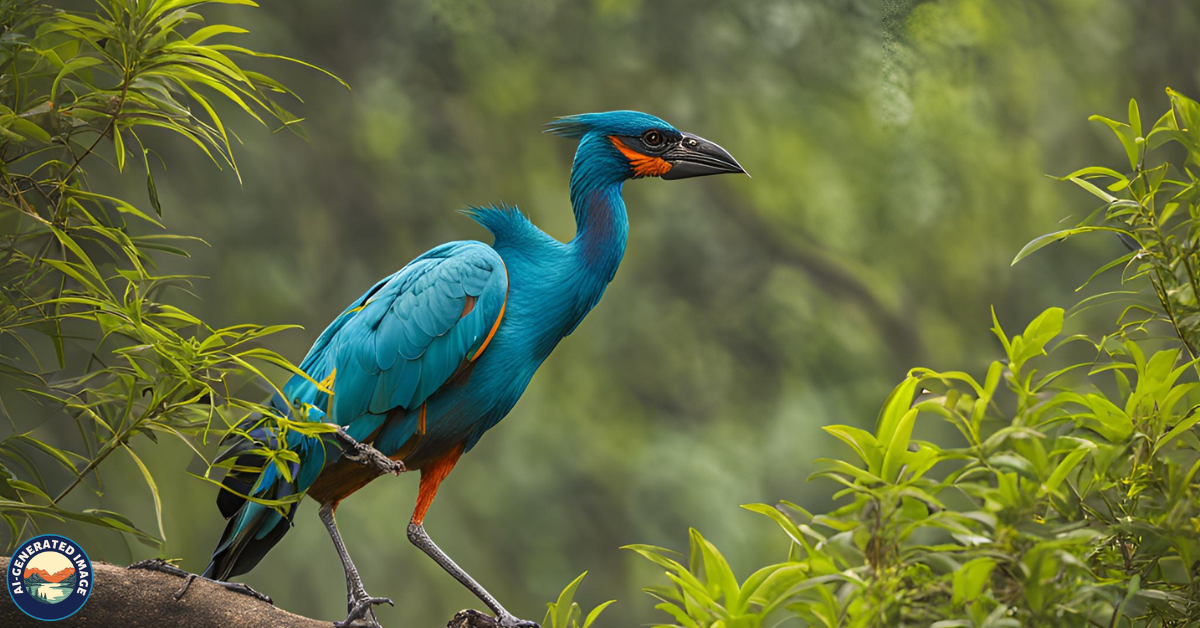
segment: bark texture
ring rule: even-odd
[[[72,617],[53,623],[54,626],[100,628],[332,628],[332,621],[313,619],[297,615],[250,596],[234,592],[202,579],[193,580],[186,593],[177,601],[174,596],[184,584],[186,579],[171,574],[141,569],[132,569],[93,560],[95,571],[94,588],[86,605]],[[0,595],[0,628],[46,628],[49,624],[30,617],[17,608],[7,592]],[[468,610],[458,612],[446,628],[497,628],[496,621],[486,614]],[[0,570],[7,570],[9,558],[0,556]]]

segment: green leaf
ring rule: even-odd
[[[112,130],[112,136],[116,158],[118,172],[123,172],[126,156],[123,138],[121,134],[120,125],[113,125]]]
[[[1064,321],[1065,311],[1061,308],[1054,307],[1046,310],[1032,321],[1027,327],[1023,334],[1012,340],[1011,370],[1015,373],[1020,373],[1028,360],[1040,355],[1046,355],[1045,346],[1054,338],[1061,333]]]
[[[1061,177],[1051,177],[1061,181],[1073,180],[1077,178],[1084,179],[1091,177],[1104,176],[1113,178],[1128,183],[1128,178],[1123,174],[1110,168],[1099,166],[1091,166],[1076,170],[1069,174]]]
[[[985,588],[989,586],[992,571],[996,565],[996,561],[992,558],[983,557],[970,560],[954,573],[952,603],[958,606],[973,603],[982,595]]]
[[[666,556],[666,554],[674,552],[655,546],[640,544],[622,546],[621,549],[630,550],[635,552],[654,563],[666,569],[670,573],[677,575],[682,579],[688,582],[693,586],[703,589],[703,584],[680,563]]]
[[[1138,153],[1136,141],[1137,136],[1129,125],[1112,120],[1102,116],[1095,115],[1088,117],[1089,121],[1097,121],[1102,123],[1109,127],[1117,137],[1125,150],[1131,169],[1136,169],[1138,161]]]
[[[1136,233],[1120,228],[1104,226],[1081,226],[1044,235],[1034,239],[1024,246],[1010,264],[1014,265],[1031,254],[1052,243],[1077,234],[1099,231],[1107,231],[1127,236],[1137,244],[1139,248],[1145,248]]]
[[[1006,355],[1011,361],[1012,353],[1012,348],[1010,340],[1008,336],[1004,331],[998,320],[994,306],[991,306],[991,313],[993,325],[991,331],[997,336],[1005,350]]]
[[[823,458],[817,458],[814,463],[822,465],[821,469],[814,473],[814,476],[829,473],[839,473],[847,475],[856,480],[866,485],[886,484],[883,478],[854,466],[842,460]]]
[[[886,449],[893,440],[894,434],[903,418],[910,410],[920,378],[911,375],[892,391],[878,417],[876,439],[880,447]]]
[[[837,425],[823,426],[824,430],[850,445],[863,462],[867,464],[869,469],[879,469],[882,462],[882,452],[878,443],[873,435],[866,431],[851,426]]]
[[[1069,180],[1101,199],[1110,204],[1116,203],[1119,199],[1104,191],[1085,179],[1074,177]]]
[[[48,455],[65,468],[77,475],[79,471],[73,462],[69,459],[64,451],[47,444],[27,434],[16,434],[0,442],[0,446],[7,446],[7,442],[22,443],[32,447]]]
[[[1134,427],[1132,419],[1125,411],[1104,397],[1096,394],[1089,394],[1082,398],[1088,407],[1093,410],[1093,415],[1080,416],[1086,426],[1098,432],[1108,440],[1114,443],[1123,442],[1131,436]]]
[[[1032,321],[1026,328],[1022,336],[1030,346],[1044,347],[1047,343],[1062,331],[1065,311],[1058,307],[1050,307]]]
[[[913,427],[918,413],[918,409],[914,408],[904,414],[900,420],[890,440],[885,445],[885,453],[882,465],[881,477],[888,482],[897,482],[899,478],[899,472],[910,441]]]
[[[699,531],[692,528],[688,532],[700,548],[706,577],[709,582],[716,585],[716,590],[719,591],[725,604],[734,604],[739,597],[740,588],[730,566],[718,549],[710,542],[703,538]]]
[[[597,620],[600,615],[607,607],[616,602],[616,600],[609,600],[602,603],[596,607],[588,614],[580,628],[589,628]]]
[[[43,143],[47,143],[51,142],[51,136],[46,130],[29,120],[22,118],[16,118],[11,121],[9,128],[22,134],[25,136]]]
[[[76,57],[65,64],[55,77],[50,92],[50,100],[56,103],[59,86],[64,77],[75,73],[83,69],[105,63],[102,59],[94,57]]]
[[[224,34],[241,34],[248,33],[248,30],[235,26],[218,24],[204,27],[198,30],[191,35],[187,37],[187,41],[192,44],[198,45],[212,37]]]
[[[1129,121],[1133,134],[1137,137],[1143,136],[1141,119],[1138,106],[1136,100],[1132,99],[1129,101],[1128,110]]]
[[[553,607],[550,624],[551,628],[571,628],[568,623],[575,594],[580,584],[587,574],[586,571],[582,573],[563,589]]]
[[[748,504],[740,506],[744,509],[764,515],[775,521],[791,539],[795,544],[800,546],[811,552],[812,546],[796,523],[778,508],[768,504]]]
[[[162,218],[162,210],[157,190],[149,163],[146,159],[147,189],[149,200],[158,217]],[[144,154],[148,154],[147,150]]]
[[[1173,428],[1162,437],[1153,447],[1152,455],[1156,453],[1173,440],[1182,434],[1192,429],[1200,420],[1200,413],[1193,411],[1191,414],[1182,420]]]
[[[1081,447],[1069,453],[1057,466],[1043,486],[1043,491],[1048,494],[1056,492],[1058,487],[1066,477],[1082,460],[1090,451],[1089,448]]]
[[[134,462],[141,472],[151,492],[155,509],[159,538],[165,541],[166,539],[162,516],[162,505],[157,486],[152,474],[142,461],[128,445],[122,443],[122,447]]]

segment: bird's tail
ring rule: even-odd
[[[223,487],[216,500],[222,515],[228,522],[203,576],[224,581],[250,571],[286,533],[291,526],[299,501],[287,502],[288,498],[301,494],[311,485],[324,464],[324,445],[320,440],[290,430],[286,436],[285,449],[296,454],[290,461],[276,456],[272,461],[262,454],[279,449],[279,433],[274,424],[255,413],[239,424],[240,432],[226,437],[227,448],[214,462],[234,460],[234,464],[222,481]],[[284,416],[290,416],[292,411],[278,394],[272,401],[272,407]]]

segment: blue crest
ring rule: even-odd
[[[573,139],[582,139],[586,134],[637,136],[652,128],[666,132],[678,133],[673,127],[659,117],[636,111],[620,110],[600,113],[587,113],[561,117],[546,125],[545,132]]]

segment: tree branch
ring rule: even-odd
[[[199,578],[193,580],[178,601],[175,596],[184,585],[186,579],[172,574],[142,569],[130,569],[94,560],[95,575],[92,594],[83,608],[75,615],[56,624],[64,627],[83,626],[90,628],[222,628],[332,628],[333,621],[308,618],[291,613],[249,595],[230,591],[212,582]],[[46,623],[32,618],[17,608],[8,594],[0,594],[0,626],[7,628],[45,628]],[[446,628],[497,628],[497,623],[492,617],[474,610],[464,610],[456,614]],[[0,556],[0,571],[7,571],[9,558]]]

